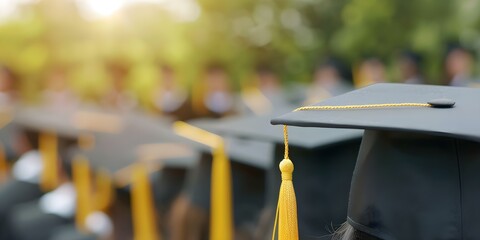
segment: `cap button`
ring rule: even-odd
[[[441,99],[435,99],[428,102],[426,102],[432,106],[430,107],[437,108],[451,108],[455,105],[455,101],[454,101],[450,99],[443,98]]]

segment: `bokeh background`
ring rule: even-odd
[[[197,0],[0,0],[0,62],[13,70],[17,75],[22,98],[35,102],[47,74],[59,66],[68,78],[67,84],[83,99],[96,100],[111,87],[105,63],[115,61],[129,66],[128,77],[128,87],[146,106],[145,93],[155,85],[159,75],[157,70],[159,65],[168,65],[174,69],[181,84],[190,90],[201,79],[202,69],[211,62],[218,62],[225,66],[236,90],[241,88],[252,76],[256,66],[266,64],[279,75],[283,83],[299,82],[308,83],[316,66],[327,58],[332,57],[339,59],[353,71],[352,78],[355,82],[355,70],[365,58],[375,57],[386,67],[386,81],[401,81],[401,73],[397,63],[398,55],[406,50],[414,52],[422,57],[422,71],[427,83],[442,83],[447,78],[444,67],[446,52],[451,45],[460,45],[469,50],[473,57],[477,56],[480,49],[480,0],[357,0],[251,0],[233,1]]]

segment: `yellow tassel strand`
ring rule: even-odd
[[[77,228],[81,231],[86,231],[85,223],[88,216],[92,211],[91,201],[90,197],[91,195],[90,168],[88,160],[81,156],[76,156],[72,163],[72,175],[77,194],[77,203],[76,214],[75,219]]]
[[[183,122],[175,122],[174,127],[175,132],[180,135],[211,147],[213,152],[211,183],[211,201],[210,234],[210,240],[232,240],[234,235],[232,192],[231,173],[230,162],[226,153],[223,139],[217,135]]]
[[[42,158],[43,164],[43,171],[41,177],[40,185],[43,191],[49,191],[57,187],[60,181],[59,176],[59,162],[57,150],[58,146],[58,141],[56,135],[52,133],[42,133],[40,136],[39,146]]]
[[[273,231],[272,240],[276,239],[275,238],[277,223],[278,221],[278,240],[298,240],[298,234],[297,211],[296,199],[295,194],[292,178],[294,167],[293,162],[289,159],[288,136],[288,130],[286,125],[284,125],[284,132],[285,150],[284,159],[280,162],[279,166],[281,173],[282,178],[282,182],[280,188],[274,227]]]
[[[248,108],[256,115],[261,115],[266,114],[271,112],[272,108],[272,104],[270,100],[257,88],[253,86],[251,87],[244,87],[241,92],[241,96],[243,101]]]
[[[214,148],[212,165],[211,186],[211,203],[210,232],[210,240],[229,240],[233,239],[232,199],[231,184],[231,172],[230,163],[227,156],[222,142],[220,142],[216,148]]]
[[[431,107],[432,105],[433,104],[425,103],[388,103],[384,104],[372,104],[354,105],[332,106],[308,106],[300,107],[294,110],[294,111],[323,110],[344,110],[359,109],[380,108],[386,108],[407,107]]]
[[[97,211],[108,212],[112,202],[113,202],[115,197],[115,193],[113,190],[113,186],[112,179],[108,172],[105,170],[100,170],[96,173],[95,184],[95,189],[96,187],[95,196],[95,210]]]
[[[137,240],[156,240],[160,239],[157,231],[157,227],[155,215],[155,208],[153,202],[153,198],[150,183],[148,177],[148,171],[144,165],[138,163],[133,166],[132,193],[132,213],[133,217],[134,239]]]
[[[9,168],[8,161],[6,156],[6,152],[4,147],[3,144],[0,144],[0,183],[5,182],[8,178]]]

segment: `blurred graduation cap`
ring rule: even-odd
[[[306,129],[296,128],[291,130],[291,135],[289,139],[290,151],[294,155],[301,158],[302,164],[297,164],[294,182],[299,186],[297,200],[305,208],[299,209],[300,233],[301,237],[310,237],[327,238],[332,231],[331,226],[340,225],[346,219],[348,197],[352,172],[354,168],[360,142],[363,132],[358,130],[340,129]],[[263,154],[267,157],[266,164],[268,172],[267,191],[267,206],[270,210],[275,208],[280,182],[279,172],[277,167],[279,162],[283,158],[284,140],[281,127],[270,125],[270,116],[248,116],[246,117],[234,117],[206,126],[207,129],[224,136],[234,137],[246,140],[252,140],[273,144],[274,147],[260,152],[248,147],[240,150],[244,152],[254,152],[258,154]],[[263,153],[267,150],[272,153]],[[318,202],[324,203],[319,206]]]
[[[480,218],[480,211],[476,204],[480,198],[480,194],[477,190],[480,180],[477,173],[480,166],[480,105],[480,90],[476,89],[435,86],[394,84],[377,84],[326,100],[313,106],[307,106],[272,120],[272,124],[282,124],[307,127],[346,128],[366,129],[353,176],[350,195],[348,215],[348,223],[352,226],[355,239],[463,239],[476,238],[480,232],[476,226]],[[291,224],[292,220],[285,220],[285,214],[292,214],[291,202],[284,200],[285,208],[280,207],[279,217],[280,223],[279,228],[285,237],[285,224]],[[296,232],[289,232],[288,238],[294,236]],[[281,169],[290,172],[294,169]],[[296,165],[301,165],[299,158]]]
[[[134,232],[135,238],[143,239],[157,236],[157,227],[154,214],[152,186],[152,182],[162,185],[154,187],[161,190],[156,197],[160,206],[164,206],[163,211],[178,193],[181,186],[186,169],[192,167],[198,158],[191,150],[179,141],[180,137],[175,135],[165,121],[138,115],[122,116],[122,128],[118,131],[111,133],[103,131],[93,133],[95,140],[95,148],[83,153],[89,160],[93,169],[103,169],[108,172],[117,188],[126,190],[130,193],[132,201]]]
[[[6,180],[7,178],[10,163],[18,157],[18,153],[16,152],[15,145],[16,138],[18,133],[18,129],[13,122],[13,111],[9,108],[0,108],[0,182]]]
[[[124,118],[124,125],[121,131],[117,133],[99,132],[94,132],[95,142],[95,149],[86,152],[94,167],[98,166],[116,174],[118,186],[126,186],[129,182],[129,177],[127,173],[131,165],[139,161],[148,165],[151,170],[158,169],[165,166],[189,167],[195,165],[194,155],[185,144],[182,143],[183,139],[172,132],[169,125],[165,122],[144,116],[129,116]]]
[[[234,226],[236,234],[249,234],[264,203],[264,196],[265,186],[261,183],[265,181],[265,169],[269,167],[272,150],[272,144],[234,138],[224,138],[205,130],[216,124],[218,120],[196,120],[188,123],[182,122],[175,122],[174,127],[175,131],[180,135],[190,139],[189,144],[201,154],[200,162],[196,168],[191,172],[186,190],[186,194],[193,206],[200,209],[206,214],[210,209],[210,239],[234,239]]]
[[[60,179],[60,169],[64,169],[65,173],[69,173],[69,161],[66,154],[70,147],[78,143],[78,139],[81,134],[70,122],[65,120],[69,118],[69,113],[56,111],[43,107],[32,107],[20,106],[15,109],[13,122],[26,136],[29,142],[34,149],[38,148],[42,155],[43,167],[40,183],[41,187],[45,190],[50,190],[58,186]]]

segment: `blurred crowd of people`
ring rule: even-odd
[[[397,78],[392,80],[388,77],[386,65],[381,59],[374,57],[368,57],[355,66],[348,66],[335,58],[328,58],[318,64],[314,69],[311,82],[306,84],[291,81],[287,84],[281,80],[274,70],[267,65],[257,66],[251,79],[244,81],[240,84],[240,91],[236,91],[237,87],[231,80],[227,67],[217,62],[208,64],[199,78],[188,87],[179,82],[178,73],[182,69],[175,69],[171,66],[166,64],[158,64],[158,80],[155,84],[155,88],[143,93],[141,97],[146,97],[150,101],[141,104],[138,97],[129,88],[129,65],[122,62],[109,62],[104,65],[110,81],[108,91],[99,99],[82,99],[75,95],[69,84],[68,66],[55,66],[48,70],[45,78],[41,83],[41,103],[58,109],[67,108],[73,108],[80,105],[93,103],[106,109],[117,111],[130,111],[143,109],[164,115],[168,115],[180,120],[207,117],[217,118],[238,113],[242,113],[267,111],[271,104],[282,104],[286,102],[293,105],[303,105],[343,93],[352,89],[380,82],[396,82],[412,84],[428,84],[432,82],[425,78],[422,56],[412,51],[403,51],[394,59],[394,68]],[[460,46],[455,46],[448,49],[443,61],[444,67],[443,78],[434,83],[438,84],[456,86],[475,86],[479,84],[474,75],[475,58],[472,52]],[[8,67],[2,66],[0,73],[1,104],[8,104],[22,100],[17,90],[22,79]]]
[[[106,112],[161,116],[171,122],[175,120],[188,120],[204,118],[216,119],[234,115],[262,115],[274,113],[283,108],[294,109],[293,107],[316,103],[330,97],[345,93],[359,87],[388,81],[387,72],[384,62],[378,58],[370,57],[355,66],[351,67],[334,58],[327,58],[314,68],[311,82],[305,85],[296,82],[284,83],[272,68],[267,65],[259,65],[254,71],[254,76],[240,85],[240,90],[236,92],[227,67],[217,62],[206,65],[202,76],[188,88],[180,83],[178,76],[178,70],[166,64],[158,64],[158,81],[155,88],[151,89],[142,96],[149,100],[146,105],[130,90],[128,82],[129,66],[121,62],[109,62],[104,65],[110,80],[108,91],[99,99],[83,99],[77,96],[69,85],[68,72],[69,68],[65,66],[52,67],[41,84],[39,105],[56,112],[72,111],[94,105],[94,109],[101,109]],[[10,189],[0,186],[0,216],[0,239],[9,239],[17,234],[34,237],[24,239],[35,239],[35,231],[30,232],[16,229],[8,224],[6,216],[12,206],[33,199],[38,199],[42,194],[37,183],[33,185],[23,184],[15,185]],[[457,46],[451,48],[445,56],[444,63],[444,79],[440,82],[445,85],[471,87],[478,84],[474,76],[474,55],[465,48]],[[37,132],[25,132],[23,142],[24,149],[18,149],[19,160],[12,164],[12,171],[16,180],[22,181],[24,174],[30,171],[38,173],[43,167],[37,150],[41,148],[41,129]],[[423,75],[422,56],[410,51],[405,51],[398,55],[395,62],[400,78],[393,82],[412,84],[429,84]],[[19,91],[20,76],[4,65],[0,70],[0,105],[7,108],[12,106],[23,105],[23,100]],[[36,213],[31,209],[27,209],[24,215],[14,218],[28,226],[27,222],[38,229],[42,229],[41,213],[38,214],[40,221],[34,219]],[[198,217],[197,224],[208,221],[204,215],[189,212],[184,209],[186,203],[179,201],[173,208],[178,213],[183,211],[188,218]],[[122,153],[119,148],[130,147],[129,142],[115,141],[117,137],[113,137],[103,150]],[[63,184],[50,193],[75,196],[75,186]],[[100,230],[98,235],[111,231],[111,223],[103,216],[97,216]],[[64,140],[60,140],[59,146],[67,148],[73,145],[68,133]],[[25,199],[15,200],[10,191],[16,191],[19,196],[25,192]],[[137,140],[131,134],[142,134],[133,130],[122,135]],[[170,230],[172,235],[181,234],[182,230],[176,229],[174,225]],[[172,222],[186,221],[191,219],[174,220],[178,216],[172,216]],[[173,188],[173,183],[169,181],[169,185],[159,190]],[[201,229],[196,230],[205,236],[204,225]],[[14,139],[7,139],[5,144],[10,144]],[[59,122],[53,128],[61,126],[62,118]],[[114,125],[114,121],[107,121],[107,125]],[[96,226],[89,226],[94,232]],[[164,223],[164,229],[170,223]],[[170,239],[188,239],[180,237],[175,238]],[[164,128],[171,129],[170,124]],[[135,136],[140,139],[146,136]],[[171,192],[179,193],[179,189]]]

